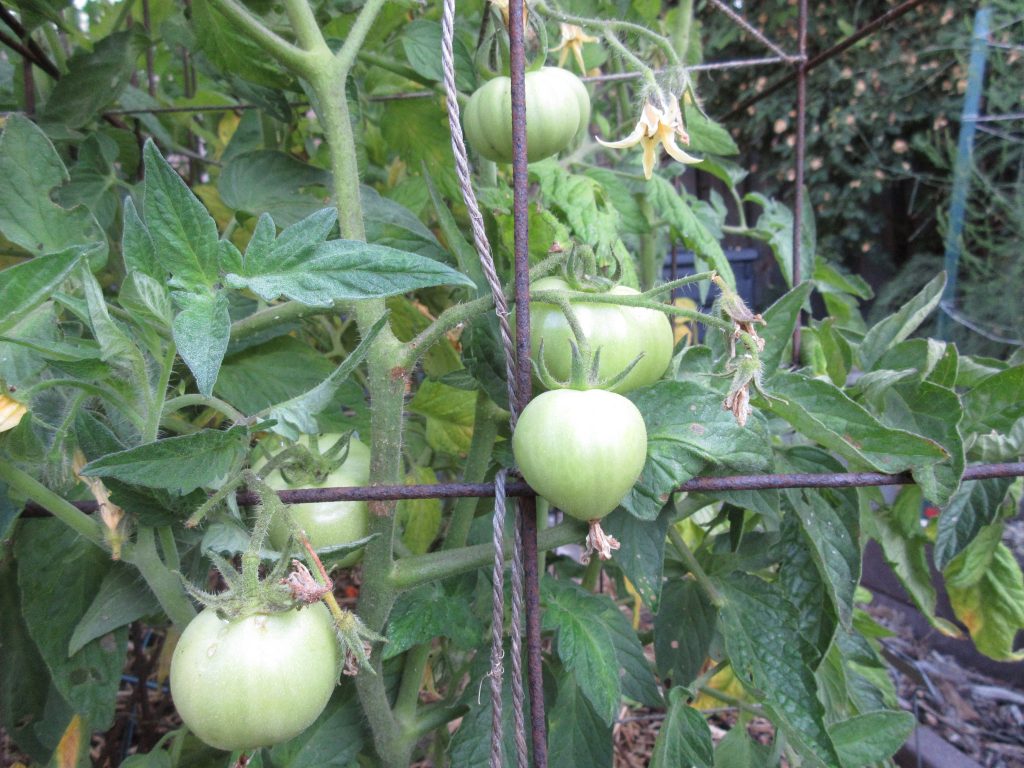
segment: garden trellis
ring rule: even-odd
[[[538,532],[529,488],[522,483],[509,482],[504,492],[527,500],[522,516],[524,586],[527,627],[526,645],[533,706],[531,710],[534,761],[538,766],[547,765],[540,657],[539,590],[537,556],[539,547],[547,548],[579,539],[578,527],[568,524]],[[728,66],[759,66],[781,64],[794,67],[794,73],[781,79],[779,87],[795,79],[797,112],[793,258],[793,284],[801,283],[800,267],[801,231],[806,91],[808,74],[815,64],[827,59],[807,57],[807,2],[800,0],[798,53],[788,54],[747,24],[743,27],[764,43],[776,56],[751,61],[710,64],[693,69],[711,69]],[[515,2],[511,10],[513,93],[517,153],[514,168],[515,276],[515,304],[522,308],[528,303],[527,239],[528,205],[525,148],[521,7]],[[718,491],[760,488],[823,487],[900,484],[914,481],[908,475],[886,475],[874,473],[834,473],[810,475],[791,474],[698,478],[679,485],[678,491]],[[289,502],[362,499],[383,500],[501,495],[495,484],[441,483],[416,486],[378,486],[361,489],[311,489],[281,492],[282,499]],[[963,474],[965,479],[1024,475],[1024,465],[1017,463],[969,466]],[[908,1],[834,47],[829,55],[837,55],[847,46],[921,4]],[[529,312],[518,312],[517,317],[517,359],[525,362],[529,356]],[[531,392],[529,365],[520,365],[516,375],[508,377],[520,402],[527,402]],[[463,566],[468,569],[483,566],[494,556],[484,547],[465,552]],[[46,54],[36,53],[26,44],[18,52],[43,66]],[[413,580],[403,582],[402,564],[397,565],[396,579],[401,586],[413,586]],[[107,112],[112,118],[139,113],[134,109]],[[430,568],[422,568],[412,578],[424,580]],[[239,503],[253,502],[252,496],[238,494]],[[240,104],[216,109],[245,109],[252,105]],[[429,566],[430,554],[420,556],[420,564]],[[793,352],[799,352],[799,336],[793,339]],[[595,80],[612,81],[617,76],[606,76]]]

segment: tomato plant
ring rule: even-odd
[[[574,74],[557,67],[544,67],[539,70],[526,73],[527,148],[528,162],[534,162],[549,157],[565,149],[577,136],[586,131],[590,116],[590,98],[585,86]],[[512,157],[511,79],[500,75],[492,79],[472,95],[464,111],[463,124],[469,145],[486,158],[496,162],[511,163]]]
[[[222,750],[248,750],[285,741],[304,731],[323,711],[336,685],[341,664],[332,619],[327,609],[320,602],[304,608],[269,614],[261,613],[234,619],[221,618],[212,607],[203,611],[186,627],[175,648],[170,669],[170,684],[174,704],[184,723],[203,741]]]
[[[295,525],[306,533],[314,549],[337,547],[363,538],[367,535],[368,509],[365,501],[335,501],[291,505],[288,510]],[[266,480],[275,491],[293,487],[359,487],[368,484],[370,455],[368,447],[357,438],[353,437],[348,442],[347,454],[343,463],[312,482],[304,475],[291,484],[286,481],[279,470],[274,471]],[[284,550],[291,531],[282,517],[274,517],[269,533],[269,541],[276,550]],[[330,562],[334,567],[345,567],[355,564],[362,556],[362,549]],[[323,448],[331,446],[342,437],[339,433],[320,436],[319,443]]]
[[[602,390],[583,390],[561,389],[543,393],[531,401],[520,416],[513,438],[513,449],[518,466],[527,482],[552,504],[576,519],[587,521],[603,518],[615,508],[637,480],[644,465],[647,451],[647,434],[643,418],[635,406],[623,396]]]
[[[626,376],[610,389],[615,392],[623,393],[655,382],[663,376],[672,358],[674,341],[671,325],[665,314],[648,308],[574,301],[569,303],[590,345],[592,353],[600,351],[598,377],[608,380],[622,371],[640,355],[640,359]],[[544,362],[548,370],[558,380],[568,380],[571,368],[571,342],[575,342],[575,337],[560,307],[534,300],[530,306],[531,332],[531,357],[538,362],[542,343],[544,350]],[[533,283],[530,291],[550,291],[563,293],[570,289],[567,282],[559,277],[547,277]],[[637,290],[617,284],[609,294],[621,296],[637,295]]]

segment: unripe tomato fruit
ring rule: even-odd
[[[304,731],[324,710],[337,682],[340,654],[330,613],[321,602],[301,609],[271,614],[257,614],[234,620],[221,619],[213,609],[207,608],[187,625],[173,653],[170,671],[170,687],[175,706],[185,724],[204,742],[221,750],[249,750],[286,741]]]
[[[564,149],[580,134],[586,130],[590,116],[590,98],[585,86],[576,76],[566,70],[555,67],[545,67],[535,71],[527,72],[525,77],[528,162],[535,162],[553,155]],[[507,77],[495,77],[472,94],[464,111],[463,125],[467,141],[482,156],[495,162],[512,163],[511,79]]]
[[[346,544],[365,537],[368,532],[368,509],[365,501],[337,501],[290,505],[290,512],[297,525],[306,532],[314,549]],[[369,485],[370,452],[368,447],[353,436],[349,443],[347,459],[318,484],[303,485],[303,487],[357,487]],[[290,530],[281,516],[275,516],[270,528],[269,539],[272,546],[280,552],[287,544]],[[348,567],[360,561],[363,551],[357,550],[330,564],[335,567]],[[267,483],[277,491],[291,487],[276,470],[267,479]],[[325,434],[318,439],[321,448],[328,448],[342,436]]]
[[[590,344],[592,352],[600,351],[598,376],[606,380],[620,372],[642,352],[643,357],[625,378],[609,390],[622,393],[654,383],[662,377],[671,362],[674,346],[674,337],[670,321],[664,313],[652,309],[576,301],[571,306]],[[561,382],[567,380],[571,370],[571,341],[575,343],[575,337],[562,311],[555,305],[538,302],[530,302],[531,330],[531,358],[539,362],[541,341],[544,345],[544,361],[550,373]],[[564,279],[552,276],[543,278],[531,284],[531,291],[549,291],[562,292],[571,290]],[[637,290],[624,286],[616,286],[609,291],[612,295],[637,295]]]
[[[570,516],[585,521],[601,519],[615,509],[639,477],[646,459],[647,435],[644,420],[635,405],[623,396],[603,390],[581,390],[561,389],[546,392],[533,399],[521,413],[512,438],[513,453],[524,479],[541,496]]]

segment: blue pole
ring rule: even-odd
[[[940,306],[938,334],[941,339],[947,339],[950,319],[945,308],[954,309],[957,285],[958,269],[968,190],[972,166],[973,145],[982,94],[984,89],[984,78],[987,56],[991,9],[982,6],[976,11],[968,72],[968,80],[962,111],[949,214],[949,224],[945,240],[945,268],[947,279]]]

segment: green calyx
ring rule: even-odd
[[[282,477],[288,485],[298,487],[322,484],[329,475],[345,463],[349,454],[349,446],[354,432],[350,431],[343,434],[323,451],[314,435],[309,436],[309,446],[298,444],[291,446],[275,456],[265,465],[259,469],[261,477],[266,478],[275,469],[279,469]]]
[[[628,375],[643,357],[643,353],[639,354],[621,371],[612,377],[603,379],[599,377],[600,359],[600,348],[591,354],[581,351],[576,342],[570,340],[571,356],[571,371],[568,381],[560,381],[551,374],[544,360],[544,342],[542,341],[537,359],[532,361],[536,375],[547,390],[560,389],[588,390],[593,389],[612,389]]]
[[[610,290],[617,285],[623,275],[623,268],[620,259],[613,252],[605,261],[610,261],[610,265],[600,263],[593,248],[584,244],[576,244],[562,267],[562,277],[572,290],[589,293],[602,293]]]

